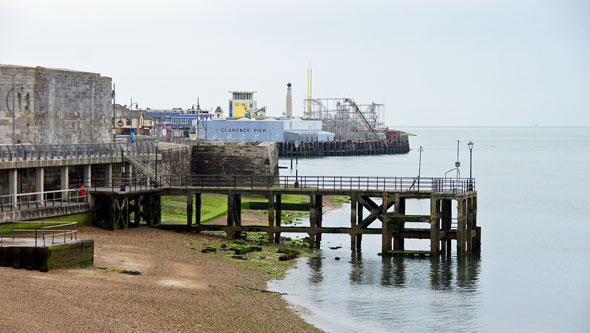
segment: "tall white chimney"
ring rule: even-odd
[[[291,118],[293,117],[292,112],[292,91],[291,84],[290,81],[287,85],[288,89],[287,88],[286,103],[286,114],[285,114],[287,118]]]

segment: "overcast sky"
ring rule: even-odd
[[[0,0],[0,63],[64,68],[95,72],[112,77],[117,89],[117,102],[128,105],[131,97],[143,108],[191,107],[199,98],[203,107],[222,106],[227,114],[228,90],[255,90],[259,106],[268,105],[268,115],[279,115],[285,111],[286,83],[293,82],[294,115],[302,114],[306,88],[308,62],[313,66],[313,97],[353,97],[358,103],[385,102],[386,123],[392,127],[474,125],[526,126],[577,125],[590,126],[590,1],[477,0],[337,1],[306,0],[194,1],[167,0],[163,1]]]

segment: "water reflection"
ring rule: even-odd
[[[431,289],[440,291],[456,289],[462,289],[468,291],[477,291],[481,260],[478,255],[469,255],[462,258],[452,257],[420,258],[394,257],[381,257],[376,261],[372,255],[364,261],[361,252],[351,254],[348,273],[350,285],[369,285],[377,282],[382,286],[407,287],[417,287],[428,286],[428,282],[424,279],[429,276]],[[324,260],[334,260],[334,258],[327,258],[323,256],[317,256],[307,260],[309,271],[308,280],[310,284],[319,284],[325,280],[325,269],[334,270],[333,264],[325,266]]]
[[[316,257],[312,257],[308,259],[307,263],[310,268],[309,283],[313,285],[314,284],[318,284],[322,282],[323,280],[322,267],[322,263],[323,259],[320,255]]]
[[[350,280],[352,284],[361,284],[363,281],[363,275],[364,277],[363,271],[362,256],[361,252],[353,252],[351,255],[351,262],[350,260],[351,267],[350,276]]]

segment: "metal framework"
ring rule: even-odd
[[[361,139],[369,139],[384,138],[382,131],[384,126],[383,117],[383,109],[384,105],[375,103],[367,104],[356,104],[352,98],[322,98],[320,99],[306,99],[304,104],[306,107],[306,114],[309,114],[310,119],[318,120],[322,120],[324,130],[335,133],[336,140]]]

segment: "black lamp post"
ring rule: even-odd
[[[155,141],[155,150],[156,154],[155,169],[155,182],[154,186],[156,189],[159,185],[158,184],[158,153],[159,141]]]
[[[419,165],[418,182],[418,191],[420,188],[420,184],[421,168],[421,157],[423,149],[423,148],[421,145],[419,148]]]
[[[467,143],[470,153],[470,167],[469,184],[469,190],[472,190],[473,188],[472,181],[473,183],[472,176],[472,156],[473,142],[469,141],[468,144]]]
[[[14,75],[12,79],[13,86],[8,92],[6,98],[6,105],[8,110],[12,117],[12,145],[15,145],[15,106],[14,89],[20,86],[20,89],[21,95],[24,94],[24,85],[20,84],[14,84]],[[12,110],[9,105],[8,101],[11,94],[12,94]]]
[[[294,185],[295,188],[297,188],[299,187],[298,176],[298,150],[300,143],[299,139],[298,141],[297,139],[294,144],[297,152],[296,159],[296,179]]]
[[[121,188],[120,186],[121,191],[125,191],[125,166],[124,149],[122,145],[121,147]]]

